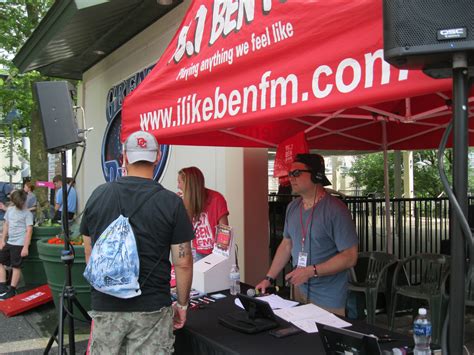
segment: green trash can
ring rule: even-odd
[[[47,280],[42,261],[39,258],[37,242],[41,240],[48,240],[53,237],[58,235],[61,231],[61,226],[34,226],[32,237],[29,249],[29,253],[28,257],[24,259],[22,271],[23,279],[26,286],[39,286],[47,283]]]
[[[39,257],[43,264],[49,286],[53,295],[53,300],[57,310],[59,305],[59,298],[63,288],[65,280],[66,265],[61,259],[61,252],[65,247],[60,244],[48,244],[46,240],[41,240],[37,242]],[[88,311],[91,309],[90,302],[90,285],[83,276],[86,264],[85,260],[84,245],[74,245],[75,257],[71,272],[72,278],[72,284],[76,292],[76,296],[81,305]],[[73,312],[78,313],[77,308]]]

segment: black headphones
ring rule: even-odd
[[[316,184],[317,183],[322,183],[322,182],[324,179],[324,174],[321,172],[319,172],[315,173],[312,168],[311,171],[311,178],[312,182]]]
[[[315,184],[319,182],[320,180],[318,182],[318,179],[317,174],[315,174],[313,169],[308,169],[311,170],[311,181]]]
[[[311,173],[311,180],[314,184],[318,183],[322,183],[324,180],[324,171],[315,172],[314,168],[311,163],[313,163],[312,159],[306,156],[310,156],[310,154],[298,154],[295,161],[298,162],[305,164],[308,169]],[[298,159],[300,155],[301,159]]]

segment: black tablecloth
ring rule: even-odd
[[[175,346],[175,354],[179,355],[202,354],[208,355],[215,354],[283,354],[287,355],[324,354],[323,346],[318,333],[302,333],[284,338],[276,338],[268,334],[268,331],[251,335],[242,333],[226,328],[218,323],[218,316],[236,311],[240,309],[234,304],[235,297],[228,294],[226,298],[218,300],[214,303],[206,305],[202,309],[188,310],[187,322],[184,328],[175,332],[176,337]],[[406,336],[390,332],[388,330],[368,325],[364,322],[358,321],[350,321],[353,325],[349,329],[368,334],[373,334],[380,337],[388,333],[391,338],[401,340],[380,345],[382,349],[390,349],[407,345],[412,345],[412,339]],[[282,327],[290,325],[277,317]]]

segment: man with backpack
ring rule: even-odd
[[[99,281],[106,289],[119,288],[136,264],[134,255],[139,255],[136,260],[139,264],[138,287],[131,294],[118,289],[118,293],[106,291],[102,292],[92,288],[91,295],[91,315],[93,322],[91,329],[90,350],[91,354],[146,353],[172,354],[174,341],[173,329],[184,327],[192,279],[193,262],[190,242],[194,237],[192,227],[181,199],[174,193],[165,189],[153,179],[154,168],[161,158],[159,147],[155,137],[148,132],[139,131],[130,135],[124,145],[123,155],[127,175],[115,182],[103,184],[93,192],[86,205],[81,225],[88,265],[86,272],[92,281]],[[178,300],[171,305],[170,284],[171,265],[169,259],[170,251],[175,270]],[[135,237],[128,243],[119,244],[119,253],[112,252],[118,247],[111,244],[107,245],[106,239],[116,237],[117,233]],[[110,267],[110,276],[104,278],[102,272],[107,270],[107,262]],[[115,277],[119,272],[113,270],[122,270],[124,277]],[[118,254],[118,261],[109,261]],[[128,250],[129,246],[136,245],[136,249]]]

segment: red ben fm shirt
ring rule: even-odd
[[[198,221],[194,222],[195,237],[193,240],[193,246],[196,250],[197,253],[204,254],[208,254],[212,253],[215,241],[216,227],[218,224],[219,219],[229,214],[225,198],[217,191],[206,189],[207,195],[207,200],[203,212],[202,212]]]

